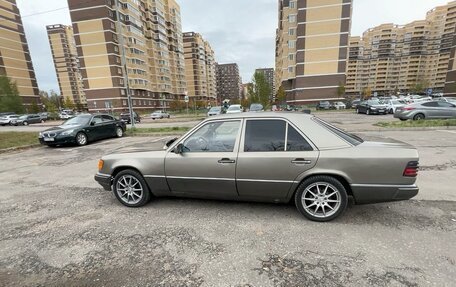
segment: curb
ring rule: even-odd
[[[34,148],[39,147],[42,145],[40,144],[34,144],[30,145],[16,147],[13,147],[4,149],[0,149],[0,154],[7,153],[11,152],[24,150]]]

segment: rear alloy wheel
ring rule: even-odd
[[[23,123],[24,126],[27,126],[28,124],[27,120],[26,122],[25,120]]]
[[[117,127],[116,130],[116,137],[120,138],[123,137],[123,129],[121,127]]]
[[[130,207],[139,207],[145,205],[150,199],[150,193],[148,189],[147,185],[142,176],[137,172],[133,170],[125,170],[120,172],[116,175],[114,179],[113,184],[114,193],[117,199],[124,205]]]
[[[322,222],[329,221],[337,217],[345,211],[348,200],[347,193],[344,186],[339,181],[332,177],[328,176],[315,176],[307,179],[300,184],[295,195],[295,203],[300,213],[310,220]]]
[[[86,145],[88,142],[88,140],[86,134],[82,132],[78,132],[80,133],[77,133],[76,137],[76,141],[77,145],[82,146]]]
[[[420,113],[418,114],[416,114],[413,118],[413,120],[423,120],[425,119],[425,115]]]

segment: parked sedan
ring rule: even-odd
[[[389,100],[386,102],[387,108],[388,113],[393,114],[394,114],[397,109],[400,108],[404,107],[406,104],[403,102],[399,100],[397,100],[391,99],[393,100]]]
[[[386,114],[387,112],[387,105],[386,105],[381,102],[377,100],[368,100],[360,102],[356,108],[356,113],[364,113],[368,115],[373,114]]]
[[[342,102],[338,101],[339,102],[335,102],[333,105],[333,107],[337,110],[346,109],[346,105]]]
[[[230,105],[226,112],[228,114],[242,113],[243,111],[243,109],[241,105],[237,104],[232,104],[234,105]]]
[[[394,115],[395,118],[398,118],[403,121],[410,119],[412,120],[435,119],[456,118],[456,103],[447,102],[436,100],[438,101],[433,101],[416,103],[397,109]]]
[[[19,116],[17,115],[6,115],[1,117],[0,118],[0,125],[4,126],[6,125],[10,125],[12,120],[14,120],[18,119]]]
[[[120,116],[120,120],[129,124],[131,123],[131,116],[129,112],[125,112],[127,113],[121,113]],[[135,122],[141,122],[141,118],[140,115],[135,112],[133,112],[134,116]]]
[[[367,142],[356,136],[347,133],[311,115],[300,113],[266,112],[222,115],[206,119],[180,138],[170,141],[163,150],[149,150],[112,154],[101,158],[95,180],[107,190],[112,190],[119,201],[129,207],[138,207],[146,204],[150,199],[165,196],[175,196],[283,203],[293,201],[301,213],[309,219],[317,221],[329,221],[341,215],[346,210],[349,195],[358,204],[404,200],[414,197],[419,191],[415,184],[419,158],[417,150],[413,146],[400,142]]]
[[[222,108],[221,106],[217,106],[215,107],[211,107],[208,112],[207,115],[208,117],[222,114]]]
[[[333,107],[329,101],[321,101],[316,105],[316,109],[319,110],[328,110],[333,108]]]
[[[151,114],[151,117],[153,120],[157,119],[170,118],[170,114],[160,110],[158,111],[156,111]]]
[[[44,131],[39,133],[39,139],[40,143],[50,146],[54,146],[66,144],[76,144],[80,146],[86,145],[90,142],[111,137],[122,137],[126,129],[125,123],[109,115],[101,114],[94,115],[88,114],[82,114],[68,120],[59,126],[50,128]]]
[[[45,121],[37,114],[29,114],[27,115],[23,115],[15,119],[11,119],[10,124],[15,126],[22,125],[26,126],[30,124],[39,123],[41,123]]]

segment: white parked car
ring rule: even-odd
[[[219,115],[222,113],[222,108],[221,106],[218,106],[210,108],[207,114],[208,117],[212,116]]]
[[[242,106],[238,104],[233,104],[235,105],[232,105],[228,108],[226,112],[227,114],[240,113],[243,111],[242,108]]]
[[[60,112],[59,117],[61,120],[66,120],[71,118],[75,116],[73,114],[61,113]]]
[[[10,125],[12,120],[14,120],[18,118],[20,116],[16,115],[8,115],[0,117],[0,124],[1,126]]]
[[[387,104],[387,109],[388,113],[392,114],[395,113],[396,109],[404,107],[406,104],[405,102],[398,100],[397,100],[391,99],[393,100],[389,100],[385,103]]]
[[[335,102],[333,105],[335,109],[339,110],[344,109],[346,109],[346,105],[342,102],[338,101],[340,102]]]
[[[158,111],[156,111],[151,114],[151,117],[153,120],[157,119],[170,118],[170,114],[160,110]]]

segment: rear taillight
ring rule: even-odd
[[[415,108],[413,107],[403,107],[402,110],[411,111],[411,110],[415,110]]]
[[[418,161],[412,161],[408,163],[404,170],[403,175],[403,176],[408,177],[416,177],[418,173],[418,170],[419,166]]]

